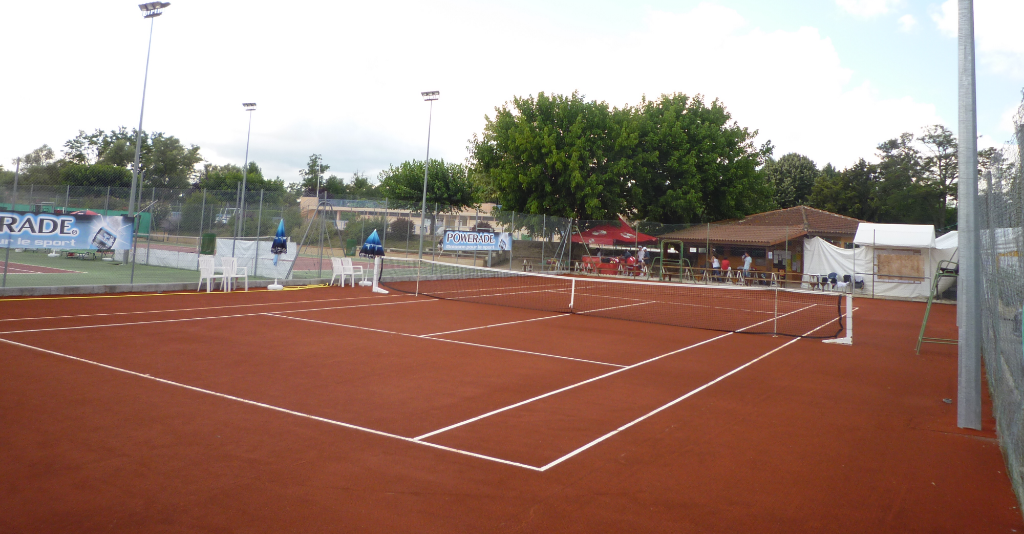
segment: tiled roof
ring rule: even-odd
[[[747,226],[799,226],[806,230],[809,235],[855,235],[861,220],[805,206],[797,206],[795,207],[751,215],[735,224]]]
[[[695,226],[686,229],[659,236],[662,239],[679,239],[685,242],[702,242],[708,240],[715,244],[746,245],[764,247],[778,244],[793,239],[805,236],[808,232],[801,226],[763,226],[732,224],[725,225]]]

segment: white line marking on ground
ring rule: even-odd
[[[642,416],[624,425],[545,465],[540,470],[545,471],[580,453],[626,429],[637,424],[642,421],[682,401],[740,371],[749,367],[772,354],[804,338],[797,337],[787,342],[738,367],[662,406],[657,408]],[[831,320],[803,334],[806,336],[828,325]]]
[[[9,331],[0,332],[0,335],[68,330],[98,328],[164,323],[193,321],[211,319],[218,319],[272,315],[267,312],[254,312],[252,313],[188,318],[132,322],[120,323],[63,327],[32,329]],[[391,302],[372,304],[363,304],[335,307],[329,309],[354,308],[382,306],[426,302],[435,302],[430,300],[407,300],[409,301]],[[291,310],[294,311],[304,311],[302,310]]]
[[[417,441],[411,438],[325,418],[272,405],[242,398],[197,387],[93,361],[22,343],[0,338],[0,341],[25,348],[89,364],[177,387],[271,410],[380,436],[431,447],[446,451],[535,471],[541,470],[533,466],[431,443]]]
[[[357,329],[382,333],[449,343],[452,343],[489,349],[513,352],[538,356],[568,360],[614,367],[626,367],[622,365],[583,359],[536,352],[510,348],[494,346],[441,338],[429,337],[426,335],[418,335],[359,326],[289,316],[276,313],[266,312],[265,315],[295,320],[334,326]],[[281,312],[284,313],[293,313],[291,312]]]
[[[626,371],[669,356],[677,354],[702,345],[733,335],[735,332],[728,332],[706,340],[633,364],[590,379],[586,380],[510,405],[492,411],[458,423],[453,424],[448,426],[414,438],[418,441],[444,432],[491,416],[571,389]],[[774,319],[769,319],[746,327],[740,330],[749,329]]]
[[[563,317],[569,317],[569,314],[560,314],[558,315],[548,316],[501,323],[481,326],[462,329],[436,333],[424,334],[424,337],[437,336],[482,329],[517,324]]]
[[[365,297],[353,297],[284,302],[241,304],[232,305],[169,309],[148,310],[138,311],[85,314],[33,317],[1,318],[0,322],[39,320],[95,317],[128,315],[158,313],[164,313],[207,310],[214,309],[223,309],[245,307],[301,304],[350,300],[356,300],[376,298],[380,297],[369,296]],[[406,295],[389,295],[388,298]]]

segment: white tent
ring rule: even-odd
[[[957,234],[953,232],[936,239],[932,225],[907,225],[860,223],[854,242],[859,246],[855,249],[840,249],[819,238],[804,239],[804,273],[820,276],[835,272],[841,280],[844,274],[856,273],[855,278],[864,281],[863,288],[857,290],[856,294],[895,298],[920,300],[928,298],[936,268],[941,260],[956,260]],[[947,278],[941,281],[940,290],[948,288],[954,280]]]

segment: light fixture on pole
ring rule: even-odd
[[[430,113],[428,117],[428,129],[427,152],[425,166],[421,212],[420,240],[419,247],[419,259],[422,260],[424,247],[425,221],[425,216],[427,187],[429,168],[429,155],[430,135],[432,119],[432,103],[439,98],[439,91],[427,91],[421,93],[425,101],[430,101]]]
[[[245,220],[244,216],[245,210],[245,200],[247,181],[247,175],[248,153],[251,130],[251,121],[252,113],[256,108],[256,103],[242,103],[243,107],[245,111],[249,112],[249,123],[247,133],[247,139],[244,164],[243,167],[243,179],[239,206],[240,208],[238,216],[242,222],[240,227],[236,222],[236,239],[241,238],[244,231],[244,226]],[[232,252],[232,258],[234,255],[234,243],[233,241]]]
[[[142,101],[140,112],[140,119],[136,139],[136,147],[133,166],[128,211],[129,216],[135,216],[135,195],[139,171],[141,146],[141,138],[145,101],[145,97],[148,80],[148,71],[153,29],[155,18],[162,14],[161,10],[169,6],[170,2],[151,2],[139,5],[140,10],[144,13],[144,18],[151,19],[151,26],[147,54],[146,65],[144,73],[144,81]],[[141,183],[137,185],[141,188]]]

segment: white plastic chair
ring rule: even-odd
[[[332,266],[335,270],[335,273],[341,277],[340,286],[344,287],[344,281],[346,276],[351,276],[353,288],[355,285],[355,275],[358,273],[364,281],[365,279],[365,272],[362,266],[354,266],[352,262],[351,258],[332,258]],[[333,275],[331,283],[333,283],[334,276]]]
[[[207,292],[211,292],[211,286],[214,278],[221,277],[216,272],[215,260],[214,256],[204,255],[199,256],[199,264],[200,280],[196,291],[200,291],[204,279],[207,283]]]
[[[248,276],[246,267],[238,267],[237,262],[237,258],[229,257],[224,257],[222,260],[223,279],[222,286],[224,291],[231,291],[233,283],[231,279],[238,278],[244,278],[245,282],[245,291],[247,291]]]
[[[342,258],[331,257],[332,269],[332,277],[328,285],[333,285],[334,281],[336,277],[340,276],[342,277],[341,284],[342,288],[344,285],[344,271],[342,262]]]

